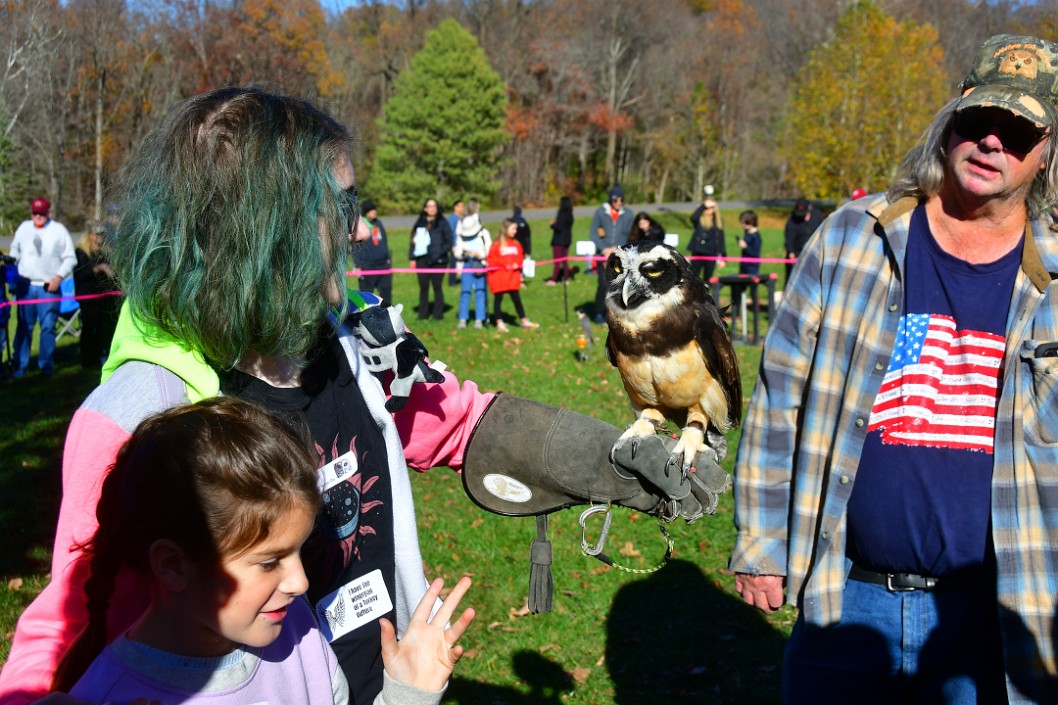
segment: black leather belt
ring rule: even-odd
[[[968,585],[963,581],[958,581],[909,573],[885,573],[869,570],[853,564],[848,577],[853,580],[885,586],[891,592],[930,591],[950,587],[965,587]]]

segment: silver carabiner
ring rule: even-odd
[[[610,505],[596,505],[590,507],[582,512],[580,516],[579,521],[582,530],[581,543],[581,550],[585,555],[594,556],[598,556],[604,550],[610,524],[612,517],[612,509]],[[605,513],[602,529],[598,540],[595,545],[590,545],[587,539],[586,532],[586,522],[589,517],[600,512]]]

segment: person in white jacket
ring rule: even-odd
[[[18,302],[17,311],[18,322],[14,342],[16,368],[12,376],[19,378],[28,372],[34,327],[39,323],[41,328],[37,363],[44,376],[53,374],[53,361],[56,337],[56,322],[59,314],[61,281],[72,274],[77,261],[74,244],[66,227],[50,218],[50,203],[46,198],[38,197],[31,202],[31,219],[22,222],[15,233],[9,254],[17,260],[19,278],[15,293]]]
[[[462,285],[458,315],[458,328],[465,329],[469,320],[471,296],[474,297],[475,329],[483,329],[487,311],[486,296],[486,270],[485,259],[491,246],[490,232],[481,225],[479,217],[480,205],[476,199],[469,199],[466,204],[466,214],[457,226],[453,254],[462,272]]]

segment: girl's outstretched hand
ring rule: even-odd
[[[392,678],[407,685],[430,691],[437,691],[445,686],[456,664],[463,655],[463,647],[457,643],[475,617],[474,609],[468,607],[451,625],[446,627],[459,603],[471,584],[470,577],[462,577],[433,617],[429,616],[444,584],[443,579],[435,579],[418,605],[402,639],[398,643],[393,625],[386,619],[380,619],[382,655],[385,669]]]

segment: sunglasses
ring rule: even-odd
[[[967,140],[978,142],[988,136],[993,134],[999,138],[1005,151],[1026,154],[1034,148],[1037,143],[1047,137],[1049,133],[1037,130],[1027,121],[1020,118],[1012,118],[1014,122],[996,121],[993,114],[978,110],[966,110],[955,113],[952,130],[960,137]]]
[[[361,214],[359,205],[358,190],[355,185],[350,188],[341,192],[339,203],[339,207],[345,221],[345,233],[355,235]]]

